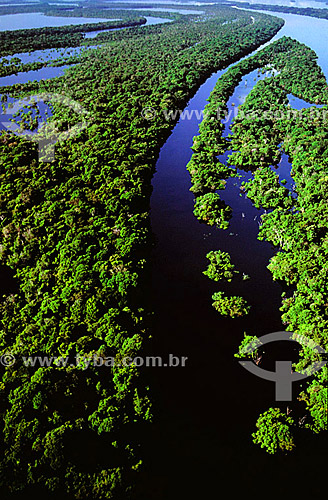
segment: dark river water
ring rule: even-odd
[[[219,498],[224,492],[237,493],[258,492],[270,485],[277,493],[296,492],[299,470],[305,456],[295,454],[291,457],[270,457],[252,444],[251,437],[258,414],[272,406],[278,406],[274,399],[274,384],[255,377],[244,370],[234,357],[244,333],[258,336],[285,329],[280,320],[281,286],[272,281],[271,274],[266,267],[275,250],[270,244],[257,240],[259,218],[263,211],[257,210],[245,196],[240,194],[240,183],[250,176],[241,172],[243,178],[229,180],[225,190],[219,194],[233,209],[233,216],[228,230],[219,230],[198,222],[193,213],[194,195],[190,192],[191,182],[186,166],[191,157],[193,137],[198,134],[199,120],[195,112],[191,119],[180,119],[160,153],[153,181],[153,192],[151,200],[151,220],[157,243],[153,253],[152,292],[155,310],[154,355],[173,354],[189,357],[185,368],[153,369],[151,373],[160,419],[153,443],[160,448],[152,451],[152,474],[161,486],[162,499],[197,498],[206,494]],[[283,14],[286,24],[274,40],[286,35],[295,38],[315,49],[327,78],[328,21]],[[206,252],[218,249],[229,252],[232,261],[240,271],[250,275],[248,282],[241,279],[226,285],[216,284],[201,273],[207,268]],[[251,306],[251,313],[244,319],[222,319],[211,305],[211,295],[219,290],[243,296]],[[211,76],[199,89],[186,107],[191,112],[204,109],[208,97],[223,70]],[[258,79],[256,71],[242,79],[228,103],[230,112],[241,103]],[[319,443],[312,439],[306,451],[308,468],[320,467]],[[286,178],[288,189],[293,186],[288,158],[284,154],[278,170],[281,179]],[[292,355],[285,342],[268,348],[272,356],[279,353],[279,359],[290,359]],[[290,96],[291,107],[301,109],[305,102]],[[312,485],[311,493],[320,485]]]
[[[306,466],[307,474],[321,474],[320,444],[314,438],[309,440],[305,462],[304,449],[290,457],[271,457],[252,444],[251,437],[258,414],[275,405],[273,384],[253,376],[242,368],[234,357],[244,332],[258,336],[283,329],[280,317],[281,287],[272,281],[270,273],[266,267],[275,250],[268,243],[257,241],[259,218],[261,214],[244,195],[240,196],[240,184],[244,178],[229,180],[225,191],[221,192],[222,197],[234,210],[228,231],[219,230],[198,222],[193,213],[193,194],[189,191],[191,184],[186,165],[190,159],[193,137],[198,134],[199,117],[195,112],[190,119],[180,119],[160,152],[153,181],[153,192],[151,200],[151,220],[156,242],[152,258],[152,294],[155,313],[155,329],[153,334],[152,353],[159,356],[171,354],[189,357],[185,368],[154,368],[149,370],[155,403],[156,418],[149,439],[146,452],[147,471],[143,488],[145,498],[160,500],[211,498],[250,492],[265,495],[271,490],[283,495],[296,492],[302,480],[299,468]],[[285,35],[295,38],[313,48],[319,56],[319,62],[327,77],[328,21],[288,14],[279,14],[287,23],[273,40]],[[238,277],[235,282],[225,285],[215,283],[201,273],[207,268],[206,253],[218,249],[228,251],[237,268],[251,277],[247,282]],[[211,305],[211,295],[219,290],[245,297],[251,306],[251,312],[246,318],[235,320],[221,318]],[[212,75],[199,89],[186,108],[189,112],[204,110],[208,97],[224,70]],[[51,68],[0,78],[0,85],[4,85],[61,75],[65,68]],[[233,104],[240,104],[258,79],[256,71],[245,77],[229,101],[229,110],[234,111]],[[284,156],[278,168],[279,175],[287,180],[287,186],[292,189],[289,160]],[[303,107],[304,102],[290,96],[291,106],[299,109]],[[311,494],[320,493],[320,481],[311,483]],[[41,57],[55,57],[46,51]],[[287,360],[293,354],[286,351]],[[229,122],[225,133],[229,133]]]

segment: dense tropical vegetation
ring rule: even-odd
[[[151,312],[147,302],[148,258],[152,240],[149,224],[149,202],[154,165],[159,149],[175,124],[159,112],[149,121],[143,115],[141,110],[149,106],[159,110],[182,108],[197,88],[215,69],[224,68],[271,38],[283,24],[282,20],[258,14],[253,24],[248,14],[225,8],[213,9],[203,18],[188,17],[168,24],[138,28],[103,34],[102,41],[108,41],[100,48],[85,52],[79,64],[72,67],[60,78],[2,88],[3,102],[23,95],[62,94],[83,107],[90,117],[88,125],[76,136],[57,144],[54,162],[39,162],[36,144],[5,131],[0,134],[0,158],[1,262],[14,273],[16,287],[3,296],[1,305],[2,325],[0,343],[2,353],[15,357],[15,362],[1,369],[1,486],[7,498],[17,491],[41,491],[42,495],[67,493],[70,498],[133,498],[136,478],[142,466],[142,442],[152,415],[147,377],[134,364],[126,366],[121,360],[127,356],[132,358],[144,352],[150,335]],[[63,131],[80,122],[80,116],[69,108],[54,102],[51,120]],[[237,315],[248,310],[242,299],[214,296],[216,307],[227,308]],[[23,356],[65,357],[70,361],[64,366],[60,360],[48,367],[23,363]],[[99,368],[100,361],[110,356],[116,359],[116,366]],[[76,358],[97,359],[88,369],[75,362]]]

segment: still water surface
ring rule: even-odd
[[[57,27],[69,25],[74,25],[90,23],[107,22],[113,19],[97,18],[75,17],[67,17],[47,16],[42,13],[23,13],[21,14],[0,15],[0,31],[11,30],[15,30],[48,27]]]

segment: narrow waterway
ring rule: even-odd
[[[232,492],[251,491],[253,485],[260,485],[261,489],[271,482],[273,473],[281,486],[281,495],[286,491],[286,475],[295,482],[300,464],[297,459],[270,457],[252,444],[251,437],[258,414],[276,404],[274,400],[274,385],[251,375],[244,370],[233,356],[245,332],[258,336],[284,329],[280,319],[281,287],[273,281],[267,265],[275,250],[271,245],[257,239],[260,215],[263,211],[255,209],[250,201],[240,193],[240,183],[251,174],[242,173],[242,178],[229,180],[225,190],[219,193],[234,211],[229,230],[219,230],[198,222],[193,213],[194,196],[190,191],[190,176],[186,168],[192,153],[191,148],[194,136],[198,135],[199,115],[192,112],[204,109],[209,95],[224,70],[212,75],[199,89],[186,108],[191,119],[180,119],[160,153],[153,182],[153,192],[151,200],[151,220],[157,243],[153,253],[152,286],[155,308],[154,355],[174,354],[188,357],[187,367],[153,371],[154,393],[158,395],[157,408],[160,418],[154,441],[161,450],[153,462],[152,474],[161,485],[163,499],[197,498],[206,494],[221,494],[230,487]],[[274,40],[286,35],[299,39],[317,51],[320,63],[326,62],[326,31],[320,41],[319,29],[328,28],[328,21],[283,14],[286,24]],[[201,273],[207,268],[206,252],[219,249],[229,252],[233,262],[240,271],[249,275],[251,280],[237,279],[234,283],[221,285],[211,281]],[[213,309],[211,295],[218,290],[243,296],[253,308],[246,318],[236,320],[224,319]],[[228,103],[229,111],[240,104],[259,78],[256,71],[245,76]],[[278,169],[279,175],[287,180],[288,187],[292,188],[288,158],[284,155]],[[303,102],[290,96],[292,108],[303,108]],[[327,77],[327,65],[321,64]],[[229,121],[226,125],[226,134],[230,125]]]

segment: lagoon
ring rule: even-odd
[[[67,17],[47,16],[42,13],[22,13],[20,14],[0,15],[0,31],[26,29],[48,27],[59,27],[69,25],[75,25],[91,23],[107,22],[115,19],[76,17]]]

